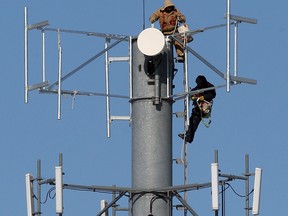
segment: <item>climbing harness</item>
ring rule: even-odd
[[[200,100],[199,97],[196,99],[196,103],[200,111],[201,119],[202,122],[208,129],[212,121],[211,115],[213,103],[213,99],[211,102],[204,100]],[[208,122],[205,121],[204,118],[208,119]]]

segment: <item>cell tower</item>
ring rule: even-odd
[[[183,63],[184,83],[184,92],[180,94],[173,94],[173,80],[175,70],[172,41],[176,40],[185,47],[185,60],[190,53],[223,79],[224,83],[214,88],[226,87],[226,91],[230,92],[230,85],[243,83],[256,84],[256,80],[237,76],[237,66],[232,76],[230,72],[230,28],[234,25],[234,62],[237,62],[237,29],[239,23],[258,23],[255,19],[231,15],[230,10],[230,0],[227,1],[226,23],[168,36],[164,36],[160,31],[153,27],[145,29],[137,36],[130,36],[52,28],[48,28],[49,22],[45,21],[30,25],[28,21],[28,8],[24,9],[25,17],[25,103],[28,103],[29,91],[37,90],[41,93],[57,94],[58,107],[57,118],[61,119],[61,95],[76,95],[101,96],[106,97],[107,137],[110,137],[110,125],[113,120],[126,120],[130,122],[132,127],[132,185],[129,189],[123,187],[70,185],[63,182],[62,174],[63,172],[62,155],[60,155],[59,165],[55,166],[55,178],[43,179],[41,175],[41,161],[37,163],[38,175],[34,179],[31,173],[26,175],[27,205],[28,216],[41,215],[41,184],[55,185],[56,193],[56,214],[63,215],[63,189],[84,189],[94,191],[108,191],[113,193],[112,200],[108,202],[103,200],[98,215],[107,215],[111,208],[116,216],[116,204],[124,195],[129,196],[129,202],[127,210],[131,216],[172,216],[174,207],[178,209],[183,209],[184,215],[190,214],[194,216],[199,214],[188,204],[187,192],[211,187],[212,210],[218,215],[219,207],[219,192],[218,188],[233,180],[244,180],[246,184],[246,192],[245,215],[249,216],[251,210],[254,215],[259,215],[259,199],[261,188],[261,178],[262,172],[261,168],[256,168],[255,173],[250,173],[248,155],[245,156],[245,174],[241,176],[226,174],[219,172],[218,151],[215,151],[215,157],[211,167],[211,181],[199,184],[189,184],[186,178],[188,166],[186,156],[181,160],[184,165],[184,185],[172,185],[172,130],[173,103],[178,100],[184,100],[184,129],[188,129],[189,119],[189,97],[197,92],[189,92],[188,73],[188,64],[187,60]],[[63,33],[100,37],[105,39],[104,49],[67,74],[62,74],[62,58],[61,37]],[[226,73],[222,72],[195,51],[185,42],[188,36],[211,29],[226,27],[227,39],[227,46]],[[62,83],[90,63],[103,55],[105,56],[106,93],[100,93],[77,90],[66,90],[62,89]],[[42,38],[42,79],[39,83],[30,85],[28,79],[28,32],[32,30],[40,30]],[[129,96],[113,95],[109,93],[109,66],[110,62],[127,62],[129,66]],[[45,63],[45,35],[47,31],[58,33],[58,80],[51,84],[46,80]],[[130,101],[130,116],[113,116],[110,112],[110,97],[120,97]],[[108,52],[122,42],[128,43],[128,56],[120,57],[110,57]],[[250,175],[255,175],[253,209],[249,205],[249,179]],[[37,210],[34,209],[34,190],[33,183],[37,183]],[[173,205],[173,199],[177,200],[179,205]],[[186,155],[186,142],[183,154]],[[222,202],[222,216],[224,207]]]

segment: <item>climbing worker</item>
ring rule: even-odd
[[[161,30],[164,35],[171,35],[177,33],[178,33],[177,26],[178,26],[178,22],[182,23],[186,23],[186,18],[175,6],[170,0],[165,0],[164,5],[164,6],[160,8],[155,12],[151,15],[149,19],[152,24],[158,20],[160,25]],[[179,42],[174,40],[173,44],[174,44],[176,50],[177,56],[177,61],[180,62],[184,62],[184,54],[183,47]]]
[[[193,102],[194,107],[192,110],[191,116],[189,119],[189,123],[188,130],[184,133],[186,134],[178,134],[179,137],[183,139],[185,138],[185,141],[190,143],[193,141],[195,133],[197,129],[199,124],[203,118],[206,118],[211,117],[211,111],[213,100],[216,96],[216,92],[215,89],[210,89],[208,90],[195,95],[192,95],[191,98]],[[193,91],[207,88],[214,87],[214,85],[207,81],[206,77],[202,75],[199,75],[196,79],[196,87],[190,90]]]

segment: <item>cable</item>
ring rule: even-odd
[[[226,188],[222,189],[222,191],[218,193],[221,194],[223,193],[231,186],[227,184],[228,186]],[[226,185],[226,184],[225,183],[225,185]]]
[[[55,187],[51,187],[53,188],[50,188],[46,194],[44,202],[41,202],[41,204],[45,204],[48,200],[48,196],[50,199],[54,199],[56,195],[56,193],[52,196],[51,197],[51,192],[55,190]],[[34,197],[37,201],[38,200],[38,196],[37,198],[35,194],[34,193]]]
[[[228,186],[225,190],[230,187],[231,187],[232,191],[238,196],[244,198],[247,196],[251,195],[253,193],[254,189],[253,189],[246,195],[241,195],[235,191],[235,189],[228,183],[226,183],[229,187]]]

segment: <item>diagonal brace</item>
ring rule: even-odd
[[[173,37],[173,39],[180,43],[180,44],[197,58],[205,64],[211,69],[215,72],[221,77],[224,79],[225,79],[225,77],[224,73],[219,70],[214,66],[210,63],[204,58],[190,47],[189,46],[184,44],[179,38]]]
[[[124,40],[126,39],[124,38],[115,42],[111,45],[95,55],[86,61],[70,72],[63,77],[62,76],[61,82],[65,80],[74,74],[87,65],[106,52]],[[48,90],[51,90],[54,86],[58,85],[59,82],[58,81],[54,83],[49,86]]]
[[[100,216],[106,211],[113,205],[123,196],[125,195],[126,191],[123,191],[111,202],[102,210],[96,215],[99,216]]]
[[[190,213],[194,216],[198,216],[198,215],[189,205],[180,195],[178,192],[175,191],[171,192],[175,195],[173,196],[176,196],[178,199],[183,205],[184,206],[187,208]]]
[[[188,46],[185,47],[185,48],[196,57],[205,64],[211,69],[219,75],[220,77],[225,78],[225,77],[224,73],[223,73],[210,63],[201,56],[198,53]]]

